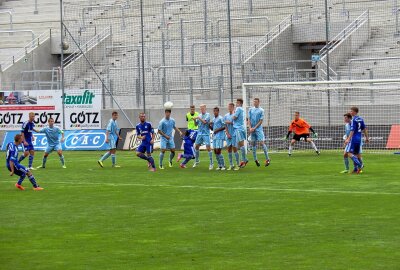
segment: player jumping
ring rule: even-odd
[[[161,136],[161,150],[159,160],[159,167],[162,171],[164,169],[163,164],[163,160],[166,150],[170,151],[169,163],[169,167],[173,166],[172,162],[175,155],[175,147],[173,130],[177,131],[182,137],[182,132],[177,128],[175,124],[175,120],[171,117],[171,110],[166,108],[165,112],[165,116],[160,122],[158,128],[158,132]]]
[[[266,160],[265,162],[265,166],[269,166],[270,160],[268,153],[268,149],[265,143],[265,138],[262,125],[264,117],[264,110],[258,106],[261,104],[259,98],[254,98],[253,103],[254,107],[249,110],[249,124],[250,128],[249,130],[250,136],[250,140],[252,144],[252,150],[255,163],[259,168],[260,164],[257,158],[257,142],[260,142],[262,146]]]
[[[294,117],[295,118],[291,123],[289,127],[289,130],[287,134],[283,139],[288,140],[289,137],[292,132],[294,132],[294,135],[290,143],[288,155],[291,156],[294,144],[299,141],[303,138],[306,142],[310,143],[318,156],[320,153],[315,144],[310,136],[310,130],[313,134],[313,137],[317,138],[319,136],[318,135],[313,129],[304,119],[300,118],[300,114],[299,112],[295,112]]]
[[[151,156],[153,148],[154,142],[154,136],[155,138],[154,130],[151,123],[147,122],[146,121],[146,117],[145,113],[140,113],[139,117],[140,121],[141,122],[136,125],[136,130],[137,138],[142,141],[136,151],[138,157],[145,160],[149,163],[150,163],[151,167],[148,171],[156,171],[155,163],[153,157]],[[147,155],[144,154],[146,153]]]
[[[195,154],[194,143],[196,139],[197,135],[197,131],[190,129],[188,129],[185,133],[184,138],[183,136],[184,146],[184,153],[178,155],[177,162],[179,162],[183,158],[185,159],[180,165],[181,168],[185,169],[187,164],[190,160],[195,158]]]
[[[35,128],[34,119],[35,115],[32,111],[29,114],[29,120],[23,123],[21,132],[23,144],[24,154],[19,158],[18,162],[20,163],[29,155],[28,169],[31,170],[36,170],[32,167],[33,165],[34,156],[35,152],[34,149],[33,142],[35,139],[33,135],[33,131],[37,131],[33,128]]]
[[[248,161],[247,157],[246,156],[246,149],[244,143],[246,139],[245,120],[244,109],[242,108],[243,104],[243,99],[239,98],[236,103],[236,107],[234,115],[232,117],[235,136],[235,143],[236,149],[240,148],[242,156],[241,161],[239,167],[243,168],[247,165]]]
[[[208,154],[210,161],[209,170],[213,170],[213,160],[212,151],[210,145],[210,125],[209,127],[210,121],[210,114],[206,112],[206,105],[202,104],[200,107],[201,112],[199,116],[192,118],[196,120],[196,124],[198,127],[198,132],[197,137],[195,143],[195,156],[196,160],[193,166],[194,168],[197,167],[200,162],[199,158],[200,154],[200,147],[203,143],[205,145],[208,152]]]
[[[52,151],[57,151],[58,154],[61,162],[62,168],[66,169],[65,163],[64,156],[63,156],[61,144],[64,140],[64,132],[59,128],[55,126],[54,125],[54,120],[53,118],[49,118],[48,123],[48,127],[46,127],[40,130],[39,133],[44,133],[46,136],[48,145],[44,153],[42,164],[42,165],[37,168],[45,168],[47,160],[47,158]],[[60,133],[61,135],[61,142],[60,139]]]
[[[225,124],[223,118],[219,114],[219,109],[220,108],[216,107],[213,110],[214,114],[214,118],[210,124],[210,126],[213,130],[213,146],[216,159],[218,163],[218,168],[217,166],[216,170],[225,170],[225,163],[224,158],[222,154],[222,148],[224,147],[225,135]]]
[[[7,168],[10,172],[10,176],[17,175],[20,177],[18,181],[15,185],[15,187],[21,190],[25,190],[26,189],[21,185],[27,175],[35,191],[40,191],[44,189],[38,185],[31,171],[19,163],[18,158],[18,146],[22,144],[23,140],[23,136],[21,134],[17,134],[14,138],[14,142],[8,143],[7,147],[6,160],[6,164]]]
[[[119,129],[117,121],[118,117],[118,112],[114,111],[113,113],[112,111],[112,118],[110,119],[106,129],[106,141],[109,145],[109,151],[102,156],[98,163],[103,169],[104,166],[103,161],[107,159],[107,158],[111,156],[112,162],[112,167],[116,168],[120,168],[120,166],[116,164],[116,153],[117,143],[118,139],[122,140],[122,139],[119,135]]]
[[[351,130],[349,135],[345,141],[346,148],[345,151],[348,155],[354,162],[354,168],[353,172],[358,174],[362,172],[363,164],[362,164],[360,151],[362,142],[362,132],[365,136],[365,143],[369,143],[368,131],[365,124],[363,119],[358,116],[359,109],[357,107],[353,107],[350,109],[350,113],[353,118],[351,122]]]
[[[228,154],[229,161],[230,165],[227,169],[228,170],[239,170],[239,155],[237,151],[237,146],[235,142],[236,140],[233,125],[233,118],[235,106],[234,103],[229,103],[228,106],[228,113],[224,116],[224,120],[226,128],[225,131],[226,135],[226,139]],[[236,162],[236,166],[234,165],[233,160],[233,156],[232,152],[234,153]]]

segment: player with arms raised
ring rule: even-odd
[[[289,127],[289,130],[287,134],[283,139],[287,140],[293,131],[294,135],[290,143],[288,155],[291,156],[294,144],[299,141],[303,138],[306,142],[310,143],[312,147],[315,151],[318,156],[320,153],[315,144],[310,136],[310,130],[313,134],[313,137],[318,137],[318,134],[313,130],[312,126],[307,123],[304,119],[300,118],[300,113],[295,111],[294,115],[294,119],[291,123]]]
[[[149,171],[156,171],[155,163],[153,157],[151,156],[153,148],[154,142],[154,136],[155,138],[154,130],[151,123],[147,122],[146,121],[146,117],[145,113],[140,113],[139,117],[140,121],[141,122],[136,125],[136,130],[137,138],[142,141],[136,151],[138,157],[150,163],[151,169],[150,167]],[[146,153],[147,155],[144,154]]]
[[[252,144],[252,150],[255,163],[259,168],[260,164],[257,158],[257,142],[261,143],[264,153],[266,161],[265,162],[265,166],[269,166],[270,162],[268,153],[268,149],[265,143],[265,138],[262,125],[264,118],[264,110],[260,106],[260,98],[254,98],[253,103],[254,107],[249,110],[249,115],[248,119],[250,130],[249,128],[250,137]]]
[[[180,136],[182,136],[182,132],[177,128],[175,124],[175,120],[171,117],[171,109],[165,109],[165,116],[160,122],[158,128],[158,132],[161,136],[161,150],[159,158],[159,168],[163,170],[164,169],[163,162],[164,157],[166,150],[170,151],[169,163],[169,167],[173,166],[172,162],[175,155],[175,149],[174,136],[173,132],[174,130],[180,134]]]
[[[47,147],[44,153],[42,164],[42,165],[37,168],[45,168],[47,160],[47,158],[52,151],[57,151],[58,154],[60,159],[61,164],[64,169],[66,168],[65,164],[65,160],[62,151],[61,142],[62,142],[64,141],[64,132],[59,128],[55,126],[54,125],[54,120],[53,118],[49,118],[48,123],[48,127],[46,127],[40,130],[39,133],[43,133],[46,135],[47,141]],[[61,140],[60,142],[60,134],[61,136]]]
[[[22,144],[23,138],[21,134],[17,134],[14,138],[14,142],[10,142],[7,146],[6,159],[6,167],[10,172],[10,176],[16,175],[20,177],[18,181],[15,185],[15,187],[21,190],[26,189],[21,185],[27,175],[35,191],[40,191],[44,189],[38,186],[35,179],[30,170],[25,167],[18,162],[18,146]]]
[[[366,127],[364,120],[358,114],[359,110],[358,107],[353,107],[350,109],[350,113],[353,118],[351,122],[351,130],[349,135],[345,141],[346,148],[345,151],[349,157],[353,160],[354,164],[354,168],[353,172],[358,174],[362,172],[363,165],[361,161],[361,154],[360,154],[362,142],[362,135],[364,132],[365,138],[365,143],[369,143],[368,129]]]
[[[114,111],[113,113],[112,111],[112,118],[110,119],[106,129],[106,141],[109,145],[109,151],[103,155],[101,159],[97,163],[103,168],[104,166],[103,161],[107,159],[107,158],[111,156],[112,162],[112,167],[116,168],[120,168],[120,166],[116,165],[116,153],[117,143],[118,139],[122,139],[119,135],[119,129],[117,121],[118,117],[118,112]]]
[[[237,99],[235,112],[232,118],[233,120],[233,124],[235,136],[235,144],[236,148],[240,148],[241,152],[242,155],[241,160],[239,167],[243,168],[247,165],[248,161],[247,157],[246,156],[246,149],[244,143],[246,139],[245,120],[244,109],[242,108],[243,104],[243,99],[239,98],[240,99]]]
[[[214,117],[210,125],[213,131],[213,146],[216,159],[218,163],[218,168],[217,166],[216,170],[225,170],[225,163],[224,158],[222,154],[222,148],[224,147],[225,135],[225,124],[222,116],[219,115],[219,109],[220,108],[216,107],[213,110],[214,113]]]

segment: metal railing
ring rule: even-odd
[[[23,58],[29,53],[51,38],[51,29],[46,31],[37,37],[32,39],[32,41],[31,41],[13,55],[8,58],[9,59],[2,62],[0,62],[0,71],[4,71]],[[15,30],[13,31],[9,31],[9,33],[13,33],[16,31],[23,31],[25,30]],[[33,31],[29,30],[27,30],[24,32],[32,32],[32,35],[34,35]],[[3,32],[5,31],[0,31],[0,33]]]
[[[112,33],[111,27],[108,27],[92,38],[87,42],[81,46],[80,46],[82,49],[84,53],[86,53],[92,49],[98,44],[106,38],[110,36]],[[82,56],[82,51],[78,48],[67,57],[64,60],[64,66],[66,67]]]
[[[282,32],[292,25],[292,15],[290,15],[283,20],[276,26],[272,28],[272,30],[259,40],[249,49],[243,53],[242,58],[242,62],[245,63],[249,60],[266,46],[273,40]]]
[[[368,62],[387,61],[391,61],[393,60],[397,62],[400,60],[400,57],[380,57],[376,58],[367,58],[349,59],[348,62],[348,74],[350,81],[352,78],[353,71],[352,68],[352,64],[355,62]]]
[[[320,50],[320,54],[321,60],[325,60],[322,58],[325,58],[328,51],[328,49],[330,54],[333,50],[334,50],[345,40],[349,37],[357,30],[366,23],[369,22],[369,10],[366,10],[358,17],[351,23],[334,37],[331,41]]]
[[[9,16],[9,23],[10,27],[9,30],[13,30],[13,12],[10,10],[0,10],[0,15],[3,14],[8,14]]]
[[[332,64],[328,67],[326,60],[328,53],[331,54],[333,53],[347,40],[358,30],[367,23],[369,24],[369,10],[366,10],[346,27],[330,40],[330,42],[323,47],[320,51],[320,60],[318,63],[319,77],[322,81],[329,76],[327,71],[329,68],[329,72],[332,77],[336,79],[338,78],[338,74],[334,69]],[[340,57],[335,56],[335,60],[340,60]],[[352,53],[350,48],[349,54]],[[369,32],[369,25],[368,26],[368,34]]]

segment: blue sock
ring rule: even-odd
[[[36,188],[38,186],[35,179],[33,175],[29,176],[28,177],[28,178],[32,184],[34,188],[35,187]]]
[[[65,160],[63,154],[62,156],[61,154],[60,159],[62,166],[66,165],[65,164]]]
[[[237,166],[239,165],[239,154],[240,153],[236,152],[234,153]]]
[[[31,168],[33,163],[34,157],[35,156],[31,155],[29,157],[29,163],[28,167]]]
[[[233,166],[233,156],[232,152],[228,152],[228,157],[230,166]]]
[[[361,168],[361,164],[359,160],[356,156],[352,156],[351,158],[356,166],[355,169],[358,167],[359,168]]]
[[[257,160],[257,147],[253,145],[252,147],[252,151],[254,160]]]
[[[195,150],[195,160],[197,164],[199,162],[200,150]]]
[[[23,155],[21,155],[18,161],[20,164],[25,158],[25,156]]]
[[[139,153],[138,156],[140,158],[144,160],[149,161],[148,157],[143,153]]]
[[[349,159],[346,157],[344,158],[345,170],[349,170]]]
[[[101,158],[100,161],[104,161],[105,160],[111,155],[110,152],[105,153]]]
[[[212,151],[209,151],[208,153],[210,161],[210,165],[213,165],[213,155]]]
[[[170,154],[169,161],[172,162],[174,157],[175,157],[175,152],[171,152]]]
[[[22,174],[24,175],[21,175],[18,181],[18,184],[21,185],[24,180],[26,176],[26,174]]]
[[[45,167],[47,161],[47,157],[43,157],[42,166]]]
[[[361,169],[363,165],[363,161],[361,157],[360,156],[359,161],[361,165]]]
[[[185,157],[185,160],[181,163],[184,165],[186,165],[192,158],[192,156],[188,157]]]
[[[162,166],[163,166],[163,160],[165,153],[161,152],[160,151],[159,161],[159,165]]]
[[[222,154],[217,155],[219,156],[220,163],[220,167],[225,167],[225,163],[224,158]]]
[[[246,150],[245,146],[243,146],[240,148],[242,156],[242,161],[247,162],[248,161],[246,155]]]
[[[112,165],[116,165],[116,155],[115,154],[111,154],[112,164]]]
[[[263,143],[263,147],[262,145],[264,153],[266,160],[269,160],[268,148],[265,143],[264,145]]]
[[[150,156],[147,158],[150,163],[153,169],[154,167],[155,169],[155,162],[152,156]]]

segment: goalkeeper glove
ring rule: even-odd
[[[313,134],[313,138],[318,138],[318,133],[314,132]]]
[[[288,140],[288,136],[284,136],[282,139],[283,141],[287,141]]]

